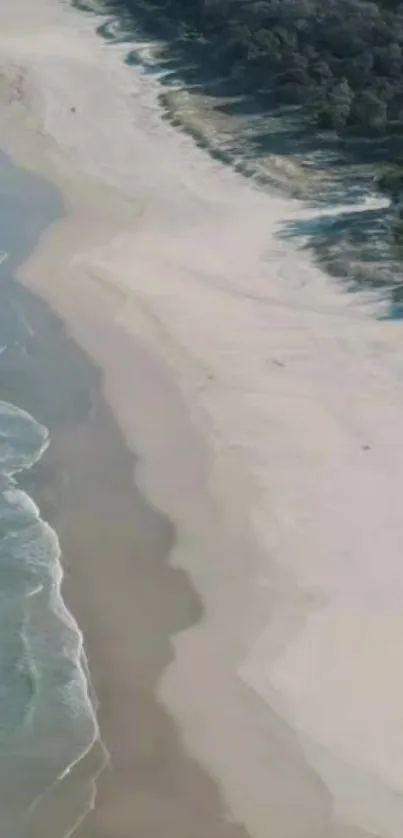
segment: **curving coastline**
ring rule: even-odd
[[[123,64],[120,46],[108,47],[93,33],[93,18],[46,0],[33,12],[20,0],[17,14],[5,18],[0,43],[3,59],[0,139],[17,159],[48,175],[62,189],[68,217],[48,235],[20,275],[25,284],[46,298],[71,333],[102,370],[104,394],[129,447],[141,453],[135,479],[150,501],[173,521],[179,537],[167,545],[174,579],[191,579],[204,610],[193,599],[182,621],[169,623],[176,610],[163,584],[149,582],[159,618],[167,606],[168,623],[175,655],[156,652],[159,666],[148,673],[154,645],[132,643],[143,608],[134,608],[129,554],[120,556],[119,584],[113,596],[110,555],[98,566],[92,537],[109,544],[101,523],[84,534],[91,546],[84,564],[72,566],[69,595],[89,647],[90,666],[101,703],[101,725],[112,754],[112,778],[105,773],[100,804],[82,828],[84,834],[132,835],[133,824],[146,835],[165,834],[168,813],[173,834],[226,834],[244,827],[256,838],[267,838],[268,822],[278,837],[360,838],[374,833],[393,838],[401,835],[400,762],[395,750],[400,728],[400,633],[401,457],[400,333],[374,318],[365,298],[352,302],[311,263],[310,257],[277,236],[282,224],[305,221],[310,212],[299,203],[262,193],[213,161],[163,121],[158,108],[158,82],[145,81]],[[220,784],[220,800],[205,778],[190,779],[188,762],[157,761],[164,732],[138,752],[139,732],[130,726],[136,700],[148,702],[155,688],[179,724],[184,745]],[[363,655],[371,628],[394,653],[382,662],[383,693],[373,688],[381,670]],[[84,452],[94,432],[76,428],[74,447],[66,435],[57,442],[70,464],[79,438]],[[343,649],[346,635],[352,642],[334,674],[329,649]],[[94,452],[89,470],[102,485]],[[96,507],[95,521],[108,520],[104,507]],[[122,631],[131,635],[130,647],[122,647]],[[344,700],[346,679],[355,703]],[[198,782],[208,783],[209,805]],[[147,606],[150,633],[155,614]],[[392,596],[396,622],[389,622]],[[125,663],[139,655],[132,672]],[[136,784],[145,771],[148,785]]]
[[[98,738],[98,727],[88,692],[81,632],[64,603],[61,592],[63,574],[57,534],[43,518],[29,491],[22,490],[48,448],[50,440],[42,403],[38,404],[37,381],[32,358],[27,359],[35,341],[25,306],[20,304],[14,273],[27,257],[43,229],[61,213],[56,190],[32,174],[17,168],[1,153],[0,158],[0,192],[2,253],[0,295],[0,382],[2,399],[0,403],[0,601],[1,645],[0,736],[1,740],[0,785],[1,830],[5,838],[66,835],[66,831],[79,823],[94,801],[94,775],[82,776],[78,795],[72,778],[76,765],[84,761]],[[27,412],[29,408],[41,416],[42,424]]]

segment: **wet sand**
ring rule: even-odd
[[[65,573],[64,594],[83,631],[103,741],[109,753],[104,755],[98,744],[89,758],[75,770],[77,785],[99,770],[105,758],[107,763],[100,777],[96,808],[75,835],[79,836],[148,836],[244,838],[247,832],[226,820],[226,812],[215,782],[185,753],[176,724],[155,697],[160,676],[173,656],[172,635],[191,626],[202,618],[202,605],[185,572],[169,566],[169,554],[175,539],[175,530],[169,519],[151,506],[132,480],[137,461],[125,445],[102,394],[101,373],[67,337],[62,324],[37,299],[18,286],[10,285],[9,296],[32,332],[25,342],[25,352],[11,353],[2,378],[9,382],[7,397],[34,412],[50,427],[52,444],[42,459],[20,482],[34,495],[44,517],[57,530],[61,542]],[[62,391],[55,383],[63,381]]]
[[[394,665],[381,676],[359,649],[367,643],[359,621],[343,635],[344,606],[384,625],[383,599],[375,599],[383,582],[388,615],[391,580],[401,564],[400,472],[396,468],[401,432],[401,398],[395,374],[402,353],[385,328],[350,310],[305,254],[296,254],[276,238],[280,219],[303,214],[299,205],[259,193],[231,172],[215,164],[160,119],[156,91],[123,65],[123,52],[112,52],[94,33],[94,21],[53,0],[16,0],[15,8],[0,2],[3,73],[0,77],[0,141],[20,161],[59,185],[67,217],[48,233],[19,275],[23,284],[46,300],[76,343],[68,342],[57,319],[34,323],[36,305],[30,301],[28,359],[36,359],[32,405],[15,400],[51,428],[52,446],[31,479],[31,490],[60,535],[66,571],[65,593],[84,635],[110,765],[100,777],[96,809],[81,826],[80,838],[245,836],[263,838],[361,838],[372,833],[402,838],[403,810],[395,779],[400,765],[394,758],[403,684]],[[332,646],[355,637],[352,658],[344,654],[334,687],[327,693],[333,668]],[[377,562],[373,547],[387,538],[388,576]],[[354,719],[345,682],[344,661],[354,683]],[[315,631],[316,612],[325,617],[325,631]],[[355,561],[344,562],[345,537]],[[385,502],[380,495],[379,470],[385,477]],[[357,507],[371,510],[363,525]],[[361,401],[361,381],[365,381],[366,410]],[[397,689],[371,690],[378,682]],[[399,634],[392,625],[396,657]],[[374,577],[368,577],[368,554]]]
[[[56,230],[21,272],[26,286],[46,287],[55,308],[60,307],[79,342],[100,359],[108,377],[66,334],[63,324],[23,287],[17,293],[33,335],[25,353],[31,367],[25,377],[33,386],[23,405],[51,427],[52,444],[40,462],[27,476],[27,487],[60,536],[65,572],[64,595],[84,634],[102,738],[108,753],[106,766],[97,780],[96,806],[75,834],[80,838],[164,838],[242,838],[254,834],[236,822],[222,785],[191,756],[184,732],[161,702],[161,683],[175,660],[177,645],[190,629],[204,626],[205,612],[188,574],[176,566],[174,557],[185,548],[191,561],[196,545],[178,533],[171,520],[149,503],[137,483],[144,484],[144,461],[136,457],[125,443],[109,408],[132,388],[130,413],[147,426],[147,438],[169,488],[174,485],[187,516],[199,519],[206,529],[204,550],[230,549],[206,494],[207,453],[174,386],[157,360],[110,319],[118,300],[108,287],[82,274],[65,279],[66,297],[57,286],[53,294],[47,280],[50,264],[58,271],[63,263],[63,249]],[[217,731],[217,752],[234,752],[236,776],[249,774],[251,800],[261,793],[265,801],[255,817],[261,825],[265,815],[274,826],[276,836],[314,836],[332,838],[363,838],[364,832],[333,823],[331,796],[304,760],[292,731],[234,679],[231,694],[224,680],[208,678],[216,653],[213,638],[184,672],[190,688],[213,713],[215,705],[223,736]],[[96,753],[78,769],[76,782],[99,770],[102,755]],[[256,763],[250,762],[249,730],[244,713],[253,720],[262,738],[255,743]],[[228,709],[235,738],[231,744],[223,717]],[[194,715],[190,722],[203,736],[204,718]],[[66,230],[63,223],[58,230],[64,242]]]
[[[84,634],[94,703],[97,707],[102,739],[61,784],[48,810],[41,838],[61,838],[61,822],[73,826],[80,806],[94,782],[98,784],[95,810],[74,834],[78,836],[132,836],[135,829],[144,838],[202,836],[222,838],[246,838],[245,829],[227,822],[225,808],[216,784],[185,752],[177,725],[156,697],[160,677],[174,656],[172,637],[203,619],[202,604],[186,573],[169,565],[169,558],[177,537],[173,522],[150,504],[135,483],[138,459],[128,448],[104,398],[102,370],[68,336],[62,322],[41,299],[13,279],[13,271],[25,261],[37,235],[62,212],[61,197],[52,185],[15,166],[4,155],[1,159],[2,211],[1,242],[8,255],[2,269],[0,292],[1,334],[7,349],[1,356],[1,398],[29,411],[50,430],[51,445],[35,467],[19,475],[19,484],[35,498],[44,519],[57,531],[62,546],[64,574],[63,593]]]

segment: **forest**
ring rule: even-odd
[[[332,129],[342,136],[352,132],[367,136],[388,133],[403,133],[403,4],[389,0],[258,0],[148,0],[148,5],[176,25],[178,31],[197,42],[212,72],[229,77],[236,92],[256,95],[269,106],[298,106],[304,109],[304,114],[320,129]],[[108,9],[136,11],[137,0],[109,0]]]

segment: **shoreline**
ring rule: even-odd
[[[9,401],[36,416],[50,431],[50,445],[30,469],[18,473],[17,486],[35,500],[43,519],[55,529],[62,549],[63,595],[85,640],[83,667],[87,670],[89,652],[88,686],[102,734],[61,780],[41,835],[62,838],[58,812],[66,829],[71,806],[75,836],[131,836],[133,828],[141,828],[142,835],[188,838],[189,833],[204,838],[206,834],[220,838],[248,838],[246,831],[228,819],[216,783],[183,749],[178,725],[159,701],[157,687],[161,674],[174,656],[172,636],[202,619],[203,608],[184,571],[169,566],[169,555],[175,544],[175,529],[167,517],[149,504],[136,485],[135,472],[141,462],[125,443],[103,394],[103,372],[67,333],[64,323],[27,284],[8,279],[3,295],[26,329],[25,340],[10,352],[3,374]],[[80,790],[95,801],[95,807],[77,817]],[[98,301],[107,317],[102,294]],[[98,295],[91,294],[92,307]],[[32,263],[29,258],[22,271]]]
[[[401,400],[394,384],[400,365],[399,336],[354,308],[305,257],[277,242],[279,217],[299,218],[303,211],[298,203],[266,197],[205,157],[167,125],[160,136],[160,117],[147,85],[118,64],[119,50],[111,51],[94,36],[92,20],[50,0],[41,0],[39,21],[24,0],[17,0],[29,20],[10,22],[0,41],[6,68],[0,84],[0,144],[20,162],[42,173],[61,188],[68,217],[47,233],[19,275],[24,284],[48,303],[74,339],[103,372],[103,393],[130,450],[139,454],[135,482],[150,504],[173,522],[178,535],[167,566],[177,578],[189,578],[204,608],[203,619],[171,631],[172,656],[159,675],[154,689],[179,726],[184,746],[219,784],[223,804],[200,804],[221,837],[246,827],[253,838],[267,838],[268,821],[278,837],[366,838],[373,826],[379,835],[400,838],[403,816],[398,784],[399,764],[392,759],[402,686],[387,669],[381,682],[392,686],[393,712],[385,743],[382,736],[389,705],[377,692],[369,707],[378,668],[361,669],[360,629],[346,622],[351,648],[356,700],[351,720],[346,705],[338,716],[346,674],[341,660],[337,683],[328,695],[329,644],[344,642],[344,613],[357,613],[381,623],[400,552],[400,473],[395,464],[401,432]],[[122,572],[112,621],[97,618],[109,605],[112,568],[105,562],[95,589],[100,605],[89,614],[90,584],[80,606],[80,568],[72,565],[69,601],[88,642],[93,679],[103,706],[122,629],[136,625],[127,568]],[[132,836],[133,818],[146,816],[124,780],[131,758],[125,751],[128,721],[111,758],[118,766],[115,804],[99,808],[102,834]],[[187,838],[190,826],[171,792],[158,788]],[[377,570],[373,544],[384,543],[389,575]],[[392,509],[379,495],[378,473],[396,499]],[[187,777],[167,770],[170,782],[178,779],[178,795],[186,794]],[[120,660],[120,700],[128,696]],[[149,824],[151,838],[166,828],[161,822]],[[118,822],[117,798],[124,793],[122,822]],[[342,563],[345,531],[351,561]],[[165,592],[158,582],[153,591],[165,606]],[[367,388],[364,411],[359,388],[364,377]],[[367,774],[374,783],[370,796],[364,794]],[[322,677],[305,683],[304,669]],[[374,747],[365,730],[377,730]],[[355,516],[363,481],[366,493]],[[199,822],[198,802],[190,813]],[[367,357],[361,347],[377,348]],[[130,777],[140,768],[130,763]],[[368,508],[372,519],[362,526]],[[368,555],[374,558],[368,577]]]
[[[182,749],[176,726],[157,699],[155,688],[161,672],[173,657],[171,635],[201,618],[201,606],[183,571],[169,567],[167,557],[174,543],[174,530],[167,518],[149,505],[137,489],[133,476],[136,460],[124,444],[102,394],[102,375],[65,334],[63,326],[49,313],[30,310],[29,302],[22,292],[20,303],[34,332],[41,331],[41,363],[37,370],[36,382],[40,387],[49,383],[45,360],[51,353],[62,356],[65,373],[69,370],[66,401],[72,400],[71,415],[59,409],[59,418],[51,423],[51,446],[22,482],[34,496],[44,516],[58,532],[63,552],[64,577],[62,590],[85,636],[85,648],[90,661],[91,681],[99,705],[97,714],[103,740],[110,753],[110,764],[96,770],[100,787],[95,808],[73,834],[79,836],[128,836],[138,827],[145,836],[167,835],[188,837],[189,831],[203,838],[206,834],[229,838],[247,838],[243,829],[227,822],[214,784]],[[101,758],[93,753],[74,769],[78,783],[91,774],[91,766]],[[53,400],[51,393],[43,414],[52,414]],[[35,358],[35,344],[29,347]]]
[[[154,336],[140,309],[137,313],[141,343],[121,318],[126,292],[111,284],[101,271],[81,266],[80,248],[90,249],[92,240],[97,244],[105,231],[109,236],[133,218],[133,205],[114,191],[92,182],[89,196],[79,182],[66,183],[64,171],[45,164],[47,149],[40,134],[31,133],[28,158],[24,142],[19,149],[25,115],[17,112],[6,125],[2,143],[19,164],[25,164],[54,181],[61,190],[66,203],[66,218],[44,234],[34,254],[18,273],[24,285],[44,299],[65,325],[69,335],[102,370],[104,396],[128,442],[139,438],[142,457],[137,468],[136,482],[152,504],[162,510],[169,509],[181,536],[170,559],[173,574],[181,573],[190,559],[193,573],[210,551],[218,556],[221,550],[238,557],[239,604],[241,608],[247,579],[243,565],[243,550],[249,564],[253,552],[240,528],[233,529],[212,498],[209,485],[211,454],[184,402],[178,387],[155,353]],[[266,732],[265,708],[258,697],[246,693],[230,666],[247,648],[247,638],[256,632],[256,614],[251,613],[249,630],[246,619],[238,639],[234,630],[226,639],[228,658],[216,659],[213,618],[212,636],[203,637],[205,624],[196,624],[190,635],[190,656],[199,644],[202,706],[206,656],[210,656],[211,676],[235,713],[221,743],[215,726],[224,724],[222,711],[215,715],[212,702],[206,750],[195,722],[203,707],[184,709],[177,704],[174,725],[178,725],[187,752],[209,767],[210,780],[194,762],[194,774],[202,776],[188,800],[173,804],[174,838],[182,827],[187,838],[196,810],[202,838],[207,834],[247,836],[242,826],[235,826],[237,820],[251,823],[257,836],[265,836],[267,813],[266,770],[270,771],[272,779],[268,806],[280,837],[297,828],[302,811],[306,828],[331,821],[331,799],[299,753],[295,737],[278,718],[269,719],[269,736],[274,756],[268,756],[263,736]],[[104,700],[103,680],[109,666],[103,661],[99,667],[101,626],[88,625],[88,594],[81,605],[80,590],[69,577],[78,570],[70,567],[68,558],[63,586],[69,606],[83,631],[90,664],[91,678],[101,704]],[[188,633],[172,633],[173,658],[156,685],[156,699],[172,709],[192,671],[182,651],[183,673],[177,671],[179,645],[187,642]],[[241,749],[255,780],[253,790],[245,787],[238,813],[234,802],[244,782],[243,771],[235,767]],[[131,837],[136,810],[130,810],[121,826],[116,814],[110,833]],[[141,395],[134,413],[125,395],[133,380],[139,383]],[[98,835],[97,809],[92,819],[87,818],[77,836]],[[291,811],[282,776],[290,777],[299,803]],[[101,816],[108,808],[108,777],[101,777]],[[54,521],[64,553],[69,551],[64,542],[62,521]],[[163,424],[149,429],[149,416],[166,416]],[[120,766],[123,746],[121,737],[116,754],[112,753],[112,761]],[[153,823],[149,838],[155,838],[164,827]],[[238,723],[242,726],[241,741],[232,738]],[[101,200],[111,201],[112,209],[103,210]],[[39,495],[37,499],[46,517],[46,506]],[[109,733],[101,731],[108,748]],[[236,769],[231,778],[229,768],[231,761]],[[183,780],[183,790],[187,794],[190,786]],[[48,282],[51,276],[58,276],[58,283]],[[128,761],[123,758],[123,770],[127,773]],[[53,441],[49,456],[58,448]],[[213,782],[218,782],[219,794],[213,788]],[[200,810],[197,795],[203,795]],[[201,370],[201,387],[206,375]],[[211,766],[212,748],[216,758]],[[123,589],[128,584],[123,575]],[[107,347],[113,347],[112,358]],[[106,581],[101,579],[101,592]]]
[[[232,802],[245,776],[237,761],[241,746],[250,772],[254,772],[254,794],[247,788],[251,806],[242,810],[240,818],[253,825],[253,834],[265,836],[267,804],[266,770],[272,775],[269,808],[280,836],[297,827],[301,811],[306,812],[303,823],[327,822],[331,817],[331,802],[317,778],[303,760],[292,732],[277,717],[267,718],[266,710],[258,697],[247,693],[231,669],[231,657],[219,659],[215,641],[215,626],[207,627],[201,613],[186,629],[175,626],[169,634],[171,654],[155,683],[155,699],[161,707],[178,708],[168,724],[177,726],[187,754],[196,759],[193,770],[195,776],[211,763],[211,740],[207,740],[207,751],[198,736],[207,730],[196,722],[201,709],[196,705],[187,720],[188,708],[180,705],[181,691],[188,702],[190,673],[194,684],[190,694],[204,706],[203,683],[214,683],[221,697],[232,708],[229,727],[225,730],[225,711],[216,713],[214,695],[208,700],[210,729],[216,738],[216,770],[189,791],[189,766],[181,783],[186,796],[178,803],[173,787],[169,792],[176,819],[173,827],[173,838],[184,828],[183,838],[187,838],[196,807],[201,838],[207,834],[247,836],[241,825],[237,826]],[[228,550],[234,557],[240,548],[232,533],[227,533],[208,491],[208,450],[193,425],[176,386],[148,347],[139,343],[111,320],[112,303],[117,299],[109,286],[79,274],[65,280],[68,297],[60,300],[60,286],[52,299],[50,287],[43,295],[68,325],[73,337],[101,367],[105,401],[117,414],[128,439],[141,438],[142,454],[135,468],[135,484],[156,509],[165,509],[167,494],[172,492],[176,507],[175,526],[179,527],[179,538],[170,552],[169,571],[187,580],[186,562],[207,559],[209,551]],[[105,677],[120,684],[114,699],[119,707],[123,665],[119,662],[116,678],[104,658],[103,647],[109,648],[110,642],[101,618],[88,614],[88,600],[94,597],[94,570],[88,581],[90,590],[74,586],[74,566],[70,585],[64,582],[68,602],[84,634],[95,691],[101,704],[112,690],[104,684]],[[50,242],[36,252],[23,271],[23,283],[41,293],[40,283],[55,263],[55,252],[60,263],[64,261],[63,242],[66,231],[63,223],[59,228],[61,242],[57,241],[58,230],[50,234]],[[122,723],[115,712],[111,724],[103,723],[102,712],[99,721],[102,735],[121,783],[125,786],[125,775],[132,776],[130,765],[135,763],[131,802],[140,770],[135,744],[125,756],[126,739],[118,736],[118,748],[111,747],[109,737],[115,739],[114,729]],[[129,606],[122,608],[129,582],[124,569],[116,588],[116,631],[120,631],[128,618],[130,626],[136,615],[128,617]],[[109,777],[101,778],[101,788],[100,817],[105,816],[103,800],[108,811],[109,794],[114,792],[120,801],[119,786],[108,787]],[[98,808],[92,819],[88,817],[77,837],[98,835]],[[284,784],[284,775],[297,795],[298,816],[291,810]],[[98,591],[110,602],[113,581],[106,579],[104,567]],[[160,602],[158,613],[164,606],[166,583],[153,580],[154,594]],[[130,837],[136,815],[136,805],[124,822],[122,835]],[[162,826],[141,821],[142,830],[150,828],[150,838],[155,838],[161,827],[165,836],[167,827],[165,819]],[[128,404],[126,394],[133,380],[136,384],[136,416]],[[234,661],[240,653],[235,632],[228,638]],[[158,424],[149,431],[149,416],[164,416],[164,428]],[[211,786],[211,794],[198,804],[198,785],[203,789]],[[112,660],[115,656],[114,648],[122,647],[122,639],[117,639],[109,652]],[[193,669],[191,660],[196,652],[200,660],[199,671]],[[241,732],[240,740],[231,740],[238,724]],[[230,760],[234,761],[235,770],[232,778],[228,770]],[[63,528],[55,523],[63,547]],[[178,671],[178,649],[183,661],[183,669]],[[171,763],[169,769],[177,779],[177,768]],[[79,299],[85,301],[84,311],[76,306]],[[139,654],[148,656],[147,642]],[[211,815],[211,805],[214,812],[221,805],[221,814]],[[265,735],[273,754],[267,754]],[[219,797],[212,786],[213,781],[218,783]],[[114,831],[120,822],[115,812]],[[221,752],[225,756],[224,765],[219,764]],[[354,830],[350,838],[362,838]],[[227,798],[228,779],[232,793]],[[136,585],[128,592],[135,597]],[[129,408],[126,425],[124,407]],[[119,771],[123,751],[123,773]],[[197,485],[197,494],[188,489]],[[117,370],[121,379],[116,387]],[[124,696],[130,688],[123,685]],[[120,714],[127,719],[127,710]]]

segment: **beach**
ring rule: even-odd
[[[32,375],[41,398],[17,403],[50,428],[51,444],[37,465],[24,478],[44,517],[56,531],[61,543],[65,599],[82,632],[101,740],[72,773],[71,782],[92,786],[91,809],[74,834],[80,837],[244,838],[400,838],[403,826],[403,644],[402,637],[403,573],[401,569],[403,464],[400,326],[376,317],[366,297],[350,298],[316,266],[308,252],[280,237],[282,227],[309,219],[316,210],[263,190],[213,159],[162,117],[157,81],[124,64],[125,46],[105,44],[96,32],[97,17],[57,0],[15,0],[12,7],[0,2],[0,147],[20,165],[56,186],[65,214],[42,232],[36,250],[17,271],[32,332]],[[46,305],[46,318],[35,309],[36,296]]]
[[[143,835],[211,834],[240,836],[245,834],[241,827],[226,825],[217,789],[200,768],[183,752],[174,723],[155,698],[158,677],[172,657],[170,635],[200,619],[201,604],[183,573],[168,566],[168,555],[176,535],[168,519],[149,505],[133,483],[135,461],[123,441],[102,396],[100,374],[67,337],[60,321],[22,292],[17,304],[38,337],[29,346],[36,388],[48,396],[40,414],[48,420],[53,441],[47,453],[22,483],[35,497],[45,518],[56,528],[64,548],[65,597],[84,626],[93,677],[93,686],[100,701],[99,715],[110,754],[95,745],[92,754],[72,771],[70,787],[84,787],[104,769],[100,783],[99,804],[77,834],[90,835],[126,835],[140,827]],[[56,821],[61,806],[72,803],[67,788],[48,815],[47,835],[63,834]],[[59,371],[63,362],[64,398],[57,397],[51,387],[51,372]],[[25,403],[33,408],[35,396],[25,393]],[[22,399],[17,387],[12,397]],[[93,582],[98,577],[103,579],[100,587]]]

